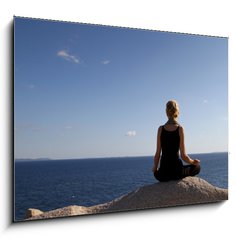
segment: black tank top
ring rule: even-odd
[[[179,157],[180,140],[179,131],[179,125],[176,130],[172,131],[167,131],[162,125],[161,138],[161,144],[162,154],[161,159],[160,170],[164,173],[170,176],[174,176],[179,175],[182,170],[182,166],[183,166],[181,159]]]

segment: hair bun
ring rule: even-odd
[[[166,112],[168,117],[171,118],[177,118],[179,114],[179,107],[177,101],[173,100],[171,100],[167,102],[166,107]]]

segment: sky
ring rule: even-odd
[[[179,103],[180,109],[179,123],[184,127],[186,149],[187,153],[228,152],[228,38],[196,35],[106,26],[20,18],[14,17],[14,152],[15,158],[47,158],[60,159],[128,156],[150,156],[155,154],[157,129],[167,121],[165,110],[166,101],[174,98]]]

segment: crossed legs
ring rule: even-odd
[[[194,176],[198,174],[199,174],[201,168],[199,163],[198,165],[184,165],[182,168],[181,174],[177,176],[170,176],[164,173],[159,170],[155,172],[154,171],[154,176],[157,180],[161,182],[163,181],[176,180],[184,178],[188,176]]]

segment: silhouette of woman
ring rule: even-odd
[[[154,157],[154,165],[152,170],[155,178],[159,181],[163,181],[176,180],[181,179],[187,176],[193,176],[197,175],[200,171],[200,160],[196,159],[192,159],[187,155],[185,150],[184,133],[184,129],[177,121],[179,114],[179,110],[178,103],[174,100],[169,100],[166,105],[166,113],[168,120],[165,124],[159,127],[157,135],[157,146],[156,153]],[[183,165],[182,160],[186,162],[189,165]],[[159,164],[159,160],[160,162],[159,170],[157,169]],[[179,151],[182,159],[180,160]]]

